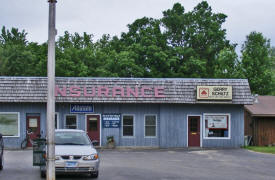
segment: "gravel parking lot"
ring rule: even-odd
[[[275,173],[274,169],[275,165],[275,155],[251,152],[243,149],[219,150],[197,150],[189,151],[185,149],[130,150],[122,149],[120,150],[100,150],[101,165],[100,170],[99,180],[178,180],[182,179],[191,180],[214,180],[231,180],[235,179],[246,180],[275,180]],[[34,180],[40,179],[39,167],[32,167],[32,150],[26,150],[24,151],[5,151],[5,165],[4,169],[0,174],[0,180],[21,180],[23,179]],[[58,176],[57,179],[71,180],[82,179],[89,179],[89,176]]]

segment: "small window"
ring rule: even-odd
[[[0,131],[3,136],[19,136],[19,113],[0,113]]]
[[[198,118],[194,118],[190,117],[190,130],[191,134],[193,132],[198,132],[199,128],[198,130],[199,125],[198,122],[199,124],[199,119]]]
[[[38,122],[39,124],[38,119],[37,117],[27,117],[29,125],[28,123],[28,131],[31,132],[37,132],[38,130]]]
[[[77,129],[77,120],[76,115],[66,115],[65,124],[65,128],[68,129]]]
[[[230,117],[229,115],[211,114],[207,114],[205,115],[204,116],[204,122],[205,132],[204,134],[206,138],[230,138],[230,127],[229,129],[230,121]]]
[[[90,117],[89,120],[89,131],[98,131],[98,121],[96,117]]]
[[[134,117],[130,115],[125,115],[127,116],[123,116],[123,136],[134,136]]]
[[[154,115],[145,115],[145,137],[155,137],[156,135],[156,116]]]

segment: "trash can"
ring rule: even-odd
[[[46,160],[44,156],[46,152],[46,139],[42,138],[37,138],[39,139],[35,139],[33,145],[33,166],[39,166],[44,165],[46,164]]]

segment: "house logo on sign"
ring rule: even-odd
[[[200,98],[208,98],[209,96],[209,88],[199,88],[199,94]]]

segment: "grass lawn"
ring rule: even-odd
[[[257,152],[268,153],[275,154],[275,146],[271,147],[261,146],[250,146],[246,147],[243,148],[250,150]]]

